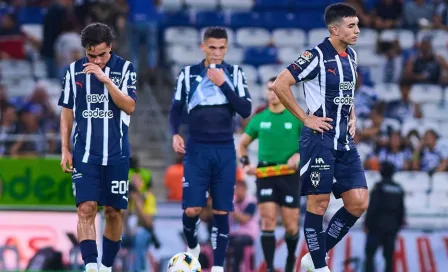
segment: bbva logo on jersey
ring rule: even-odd
[[[88,103],[98,103],[109,102],[108,95],[100,94],[90,94],[86,96],[87,102]]]
[[[339,90],[351,90],[355,88],[355,82],[353,81],[344,81],[339,84]]]

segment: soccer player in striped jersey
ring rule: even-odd
[[[107,25],[95,23],[86,27],[81,34],[81,40],[86,52],[86,56],[70,65],[66,72],[63,82],[63,89],[58,104],[62,106],[61,123],[62,158],[61,165],[63,171],[72,173],[73,190],[76,200],[78,215],[78,239],[80,243],[81,254],[86,266],[86,272],[109,272],[120,247],[122,228],[122,210],[127,208],[128,202],[128,177],[130,158],[130,147],[128,136],[130,117],[135,108],[137,78],[132,64],[112,52],[113,33]],[[98,271],[97,260],[97,251],[95,221],[98,206],[104,206],[105,217],[106,221],[102,245],[103,250],[101,265]],[[70,137],[73,126],[74,131],[72,156],[70,152]]]
[[[234,188],[236,181],[236,165],[237,161],[233,135],[233,118],[236,113],[244,118],[250,117],[251,109],[251,101],[247,86],[246,79],[242,68],[237,65],[231,65],[223,61],[227,48],[228,37],[225,28],[211,27],[206,30],[201,44],[201,48],[206,58],[196,65],[184,67],[179,74],[169,117],[173,138],[173,149],[179,153],[185,153],[184,164],[183,199],[183,217],[184,233],[188,243],[188,251],[198,257],[200,252],[197,236],[197,229],[199,222],[199,215],[202,209],[207,203],[207,193],[209,189],[212,200],[213,214],[212,243],[214,251],[214,263],[211,272],[222,272],[226,252],[228,244],[229,224],[228,213],[233,211]],[[179,134],[179,128],[184,110],[186,107],[189,136],[186,147],[182,138]]]
[[[302,53],[299,58],[285,69],[279,76],[272,87],[286,108],[304,123],[300,147],[300,173],[302,181],[302,194],[307,196],[307,208],[304,225],[304,232],[309,251],[302,259],[301,264],[307,271],[330,271],[325,260],[327,252],[341,240],[364,212],[368,204],[368,193],[365,176],[361,161],[353,140],[355,134],[356,120],[353,102],[358,58],[357,53],[348,45],[354,45],[360,32],[356,10],[348,4],[338,3],[326,7],[325,19],[330,35],[321,43],[312,49]],[[322,230],[323,216],[330,200],[331,191],[337,199],[342,197],[344,205],[332,218],[326,231]],[[297,104],[290,87],[298,82],[303,82],[308,110],[306,114]]]

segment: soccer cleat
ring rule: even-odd
[[[294,272],[296,271],[295,267],[296,269],[296,258],[293,254],[292,256],[288,256],[286,261],[285,272]]]
[[[96,263],[89,263],[87,264],[86,264],[85,268],[85,272],[98,272],[98,267]]]
[[[101,265],[99,269],[99,272],[112,272],[112,268],[111,267],[107,267],[102,264]]]
[[[306,269],[304,270],[308,272],[312,272],[316,271],[314,265],[312,258],[309,252],[303,256],[301,260],[301,268]],[[328,254],[327,255],[325,258],[325,260],[327,260],[329,259]],[[323,270],[321,271],[325,271],[327,270]]]
[[[200,254],[200,247],[199,242],[196,247],[192,249],[191,249],[187,247],[187,252],[191,254],[198,259]]]

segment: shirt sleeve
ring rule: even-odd
[[[319,63],[319,59],[318,55],[317,50],[313,49],[314,50],[307,50],[302,53],[297,60],[290,64],[287,68],[297,82],[314,79],[319,73],[320,68]]]
[[[244,213],[249,215],[252,216],[255,214],[256,210],[256,205],[255,203],[252,203],[248,204],[244,210]]]
[[[137,97],[136,91],[137,81],[137,74],[134,67],[132,63],[131,62],[125,74],[125,75],[122,86],[122,91],[126,94],[128,95],[136,101]]]
[[[181,124],[183,112],[187,97],[185,82],[185,71],[183,68],[176,79],[176,84],[169,113],[169,121],[171,133],[174,135],[179,133],[179,128]]]
[[[70,72],[70,71],[71,70],[67,69],[64,77],[62,83],[62,90],[58,103],[58,105],[69,109],[73,109],[74,103],[74,97]]]
[[[252,117],[249,122],[245,129],[245,133],[254,139],[258,138],[258,133],[257,118],[258,120],[257,115],[256,115]]]

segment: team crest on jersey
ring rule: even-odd
[[[317,188],[320,182],[320,173],[318,172],[311,172],[310,176],[313,187]]]
[[[120,84],[121,78],[117,77],[111,77],[112,82],[118,87]]]
[[[313,54],[309,51],[304,51],[300,57],[304,59],[309,62],[313,56]]]

